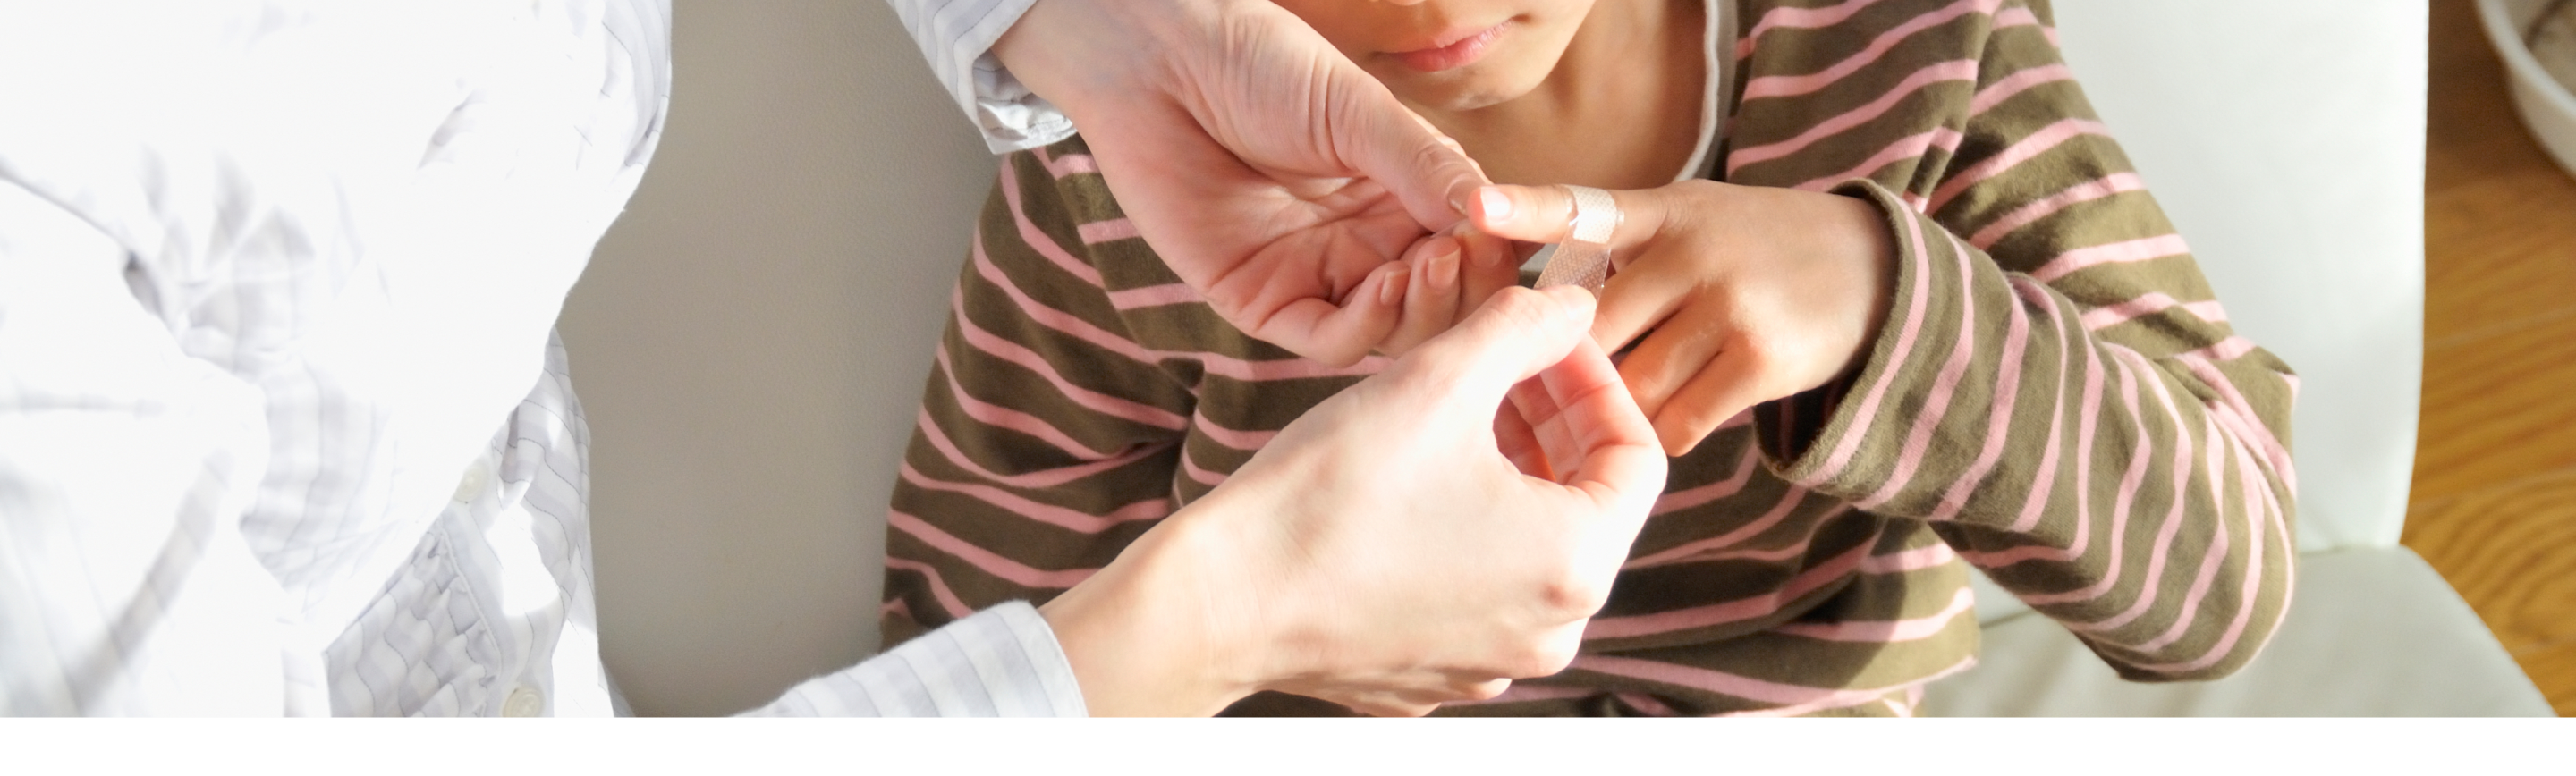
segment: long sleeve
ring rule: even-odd
[[[1173,475],[1194,403],[1190,390],[1139,343],[1103,285],[1124,280],[1094,264],[1084,237],[1096,231],[1069,217],[1079,207],[1049,166],[1026,153],[1005,157],[952,300],[951,317],[927,379],[919,422],[897,477],[888,519],[885,636],[889,645],[983,607],[1018,598],[1042,603],[1104,565],[1175,505]]]
[[[667,0],[491,4],[326,4],[238,1],[0,4],[0,231],[0,674],[9,714],[577,714],[609,711],[591,604],[584,426],[550,329],[591,249],[632,192],[656,143],[668,85]]]
[[[1571,668],[1459,713],[1903,713],[1915,688],[1973,664],[1977,633],[1962,557],[2069,626],[2133,679],[2186,679],[2224,674],[2252,657],[2278,622],[2289,592],[2292,491],[2286,448],[2291,382],[2286,366],[2234,335],[2191,258],[2059,61],[2042,9],[2003,0],[1856,0],[1827,8],[1746,2],[1721,159],[1731,183],[1842,192],[1880,205],[1898,248],[1894,309],[1861,370],[1839,384],[1767,406],[1673,462],[1673,477]],[[889,521],[888,639],[1009,599],[1042,600],[1106,562],[1152,519],[1220,482],[1292,418],[1376,367],[1335,370],[1296,360],[1223,324],[1134,236],[1077,139],[1011,157],[983,219]],[[1269,713],[1324,711],[1275,702]]]
[[[748,716],[1086,716],[1086,708],[1071,669],[1050,627],[1031,605],[1014,600],[983,611],[908,642],[853,667],[799,684],[770,705],[744,714]]]
[[[989,148],[996,153],[1024,150],[1061,141],[1075,132],[1071,122],[1051,104],[1024,88],[988,51],[1036,0],[888,0],[943,86],[985,138]]]
[[[1945,91],[1958,97],[1924,124],[1877,133],[1913,157],[1849,177],[1813,174],[1851,163],[1804,155],[1800,136],[1773,138],[1757,120],[1735,142],[1731,170],[1867,198],[1886,212],[1898,252],[1891,314],[1856,378],[1767,408],[1757,416],[1759,439],[1785,478],[1878,514],[1925,521],[1967,561],[2080,637],[2127,678],[2146,681],[2210,678],[2231,672],[2259,651],[2287,607],[2292,577],[2294,481],[2287,434],[2296,379],[2279,360],[2235,334],[2193,259],[2059,59],[2044,3],[1960,1],[1917,18],[1985,27],[1961,38],[1983,43],[1982,55],[1953,61],[1931,56],[1881,66],[1898,83],[1888,99]],[[1827,74],[1754,73],[1744,86],[1747,115],[1759,115],[1762,102],[1800,100]],[[1864,155],[1880,149],[1853,143],[1842,151]]]
[[[147,313],[128,289],[125,248],[73,214],[0,174],[0,715],[276,715],[287,697],[280,669],[279,589],[241,537],[240,516],[253,498],[268,459],[262,400],[256,388],[180,351],[159,319]]]

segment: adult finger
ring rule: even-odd
[[[1375,268],[1338,306],[1324,299],[1306,298],[1290,301],[1246,328],[1248,333],[1324,364],[1338,367],[1353,364],[1365,356],[1373,343],[1384,341],[1398,323],[1409,270],[1406,262],[1394,261]],[[1231,321],[1235,315],[1219,310]]]
[[[1650,505],[1663,488],[1668,463],[1656,442],[1656,431],[1626,390],[1619,374],[1595,343],[1585,337],[1568,356],[1539,375],[1558,411],[1548,422],[1561,425],[1554,432],[1542,428],[1537,435],[1543,441],[1556,434],[1565,452],[1549,449],[1551,463],[1567,485],[1581,488],[1641,525]]]
[[[1532,424],[1527,418],[1531,411],[1524,409],[1522,388],[1516,386],[1511,392],[1511,397],[1497,408],[1493,430],[1499,450],[1520,474],[1552,480],[1556,478],[1548,464],[1543,445],[1537,438]]]
[[[1518,288],[1503,289],[1457,327],[1434,338],[1403,359],[1389,372],[1424,376],[1433,381],[1445,399],[1480,406],[1497,406],[1511,386],[1564,359],[1579,341],[1586,341],[1594,305],[1592,295],[1577,288],[1535,290]]]
[[[1454,236],[1462,245],[1461,290],[1457,319],[1461,321],[1501,289],[1517,286],[1520,278],[1519,265],[1523,262],[1512,241],[1481,233],[1462,223]]]
[[[1564,416],[1565,409],[1559,402],[1559,397],[1582,388],[1572,386],[1564,375],[1584,373],[1581,366],[1561,363],[1516,386],[1510,394],[1510,399],[1531,428],[1531,435],[1550,466],[1542,477],[1561,484],[1569,482],[1586,453],[1584,442]],[[1581,342],[1567,357],[1568,361],[1599,359],[1606,364],[1596,344]]]
[[[1687,453],[1725,422],[1757,404],[1778,397],[1766,395],[1772,391],[1759,380],[1760,361],[1753,353],[1740,349],[1720,350],[1705,367],[1673,393],[1653,417],[1654,431],[1664,452],[1676,457]]]
[[[1417,222],[1432,230],[1445,228],[1459,220],[1477,188],[1488,182],[1478,166],[1454,143],[1395,98],[1382,84],[1354,65],[1336,61],[1329,110],[1332,117],[1334,152],[1345,162],[1390,190]]]
[[[1560,243],[1572,235],[1574,204],[1567,190],[1559,186],[1492,185],[1477,189],[1468,218],[1476,228],[1488,234],[1525,242]],[[1609,192],[1622,216],[1609,241],[1615,266],[1625,267],[1624,253],[1649,240],[1662,229],[1667,208],[1659,190],[1622,190]]]

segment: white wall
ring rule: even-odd
[[[971,223],[995,168],[970,125],[944,96],[890,9],[874,0],[676,0],[675,83],[665,138],[630,209],[605,239],[568,303],[561,325],[593,434],[594,537],[603,652],[610,670],[640,714],[718,714],[759,705],[801,678],[851,664],[875,649],[884,505]]]
[[[2300,488],[2297,519],[2301,550],[2395,545],[2402,529],[2415,449],[2422,358],[2424,127],[2429,10],[2424,0],[2059,0],[2054,4],[2066,58],[2102,116],[2190,245],[2240,333],[2285,359],[2302,378],[2292,437]]]

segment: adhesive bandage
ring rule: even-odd
[[[1603,290],[1611,264],[1609,242],[1623,217],[1608,191],[1582,186],[1560,185],[1569,193],[1573,212],[1570,234],[1556,249],[1534,285],[1542,289],[1558,285],[1577,285],[1597,295]]]

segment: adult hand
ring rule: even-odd
[[[1611,240],[1614,272],[1603,292],[1591,333],[1603,349],[1616,352],[1644,335],[1618,367],[1631,395],[1650,417],[1666,453],[1677,456],[1689,451],[1719,425],[1755,405],[1814,389],[1859,366],[1885,319],[1893,292],[1895,255],[1892,235],[1878,209],[1859,199],[1822,193],[1692,180],[1646,190],[1612,192],[1624,217]],[[1484,232],[1526,242],[1558,242],[1570,235],[1573,204],[1560,187],[1495,186],[1479,192],[1473,221]]]
[[[1296,420],[1224,484],[1149,531],[1105,569],[1040,609],[1057,633],[1094,714],[1207,714],[1257,690],[1272,689],[1332,700],[1372,714],[1419,715],[1446,701],[1492,697],[1512,679],[1553,674],[1568,664],[1664,482],[1665,460],[1610,364],[1585,335],[1593,305],[1580,290],[1507,289],[1459,326]],[[1523,475],[1497,446],[1493,410],[1517,384],[1533,431],[1562,482]]]
[[[1400,316],[1390,332],[1377,344],[1377,352],[1397,357],[1467,318],[1497,291],[1518,285],[1519,267],[1525,255],[1509,240],[1484,234],[1463,221],[1448,230],[1418,243],[1404,260],[1410,271],[1403,285],[1404,295]]]
[[[1401,259],[1427,237],[1459,220],[1459,206],[1484,178],[1463,153],[1296,17],[1265,0],[1038,0],[992,50],[1024,85],[1065,112],[1079,128],[1125,214],[1168,264],[1223,317],[1247,333],[1334,366],[1357,361],[1397,325],[1409,267]]]

